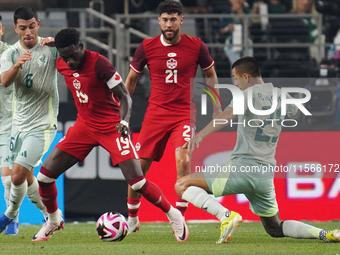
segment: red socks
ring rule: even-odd
[[[158,207],[164,212],[166,213],[170,210],[171,206],[171,205],[162,192],[158,186],[152,182],[148,181],[142,176],[141,176],[129,181],[130,186],[136,191],[142,194],[146,200]]]

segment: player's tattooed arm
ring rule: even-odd
[[[110,90],[118,97],[120,104],[120,117],[121,121],[116,127],[118,131],[122,136],[124,138],[128,137],[129,131],[129,122],[131,114],[132,104],[132,100],[123,82],[121,82]]]

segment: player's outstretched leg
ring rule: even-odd
[[[180,211],[174,208],[173,208],[160,189],[157,185],[145,179],[144,176],[139,176],[139,177],[132,179],[129,183],[132,189],[140,193],[150,202],[161,209],[162,211],[166,213],[170,221],[170,223],[173,229],[173,232],[175,236],[177,241],[182,242],[187,240],[189,233],[189,231]]]
[[[328,243],[333,242],[340,242],[340,230],[336,229],[331,231],[321,229],[316,227],[302,222],[291,220],[284,220],[286,221],[282,221],[282,230],[283,236],[301,239],[318,239],[323,240],[323,241]],[[266,224],[270,221],[266,221],[264,225],[265,227],[270,224]],[[263,222],[263,217],[261,217],[261,221]],[[274,237],[277,237],[274,235],[270,235]],[[268,230],[266,229],[266,230],[268,234]]]

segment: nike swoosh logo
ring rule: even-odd
[[[182,237],[178,238],[181,240],[184,240],[186,235],[186,228],[184,223],[183,225],[184,229]]]

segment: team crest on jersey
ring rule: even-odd
[[[39,67],[40,67],[46,64],[46,55],[44,54],[38,58],[37,62]]]
[[[79,90],[81,87],[81,86],[80,82],[76,79],[74,79],[73,84],[74,87]]]
[[[141,147],[141,145],[138,141],[135,146],[137,152],[138,151],[139,151]]]
[[[175,53],[168,53],[168,57],[174,57],[178,55]]]
[[[166,63],[168,68],[171,69],[173,69],[177,67],[177,61],[174,59],[172,58],[166,61],[168,62]]]
[[[74,78],[75,77],[79,77],[79,73],[73,73]]]

